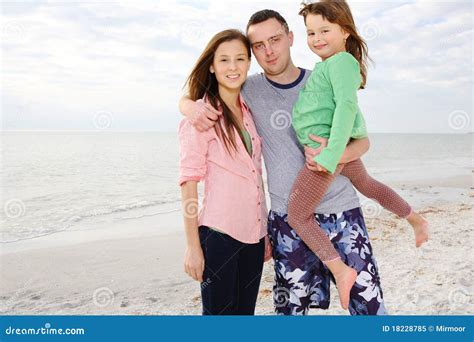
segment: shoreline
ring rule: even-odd
[[[185,244],[180,211],[156,216],[139,218],[87,229],[66,231],[39,238],[1,245],[0,313],[26,315],[32,314],[87,315],[200,315],[200,296],[199,285],[184,273],[182,263]],[[384,210],[376,215],[364,214],[375,256],[378,264],[387,309],[391,315],[440,314],[474,314],[473,266],[467,257],[473,248],[472,220],[474,213],[472,203],[474,195],[469,188],[411,187],[404,181],[405,189],[396,188],[408,200],[416,202],[416,208],[430,221],[432,240],[419,249],[414,247],[414,239],[410,225]],[[272,289],[273,283],[272,261],[265,264],[256,311],[256,315],[273,315]],[[310,310],[310,314],[325,315],[348,315],[338,305],[337,291],[332,284],[331,307],[327,310]]]
[[[92,223],[81,223],[78,227],[54,232],[36,237],[0,243],[0,255],[13,252],[35,249],[69,245],[90,241],[117,239],[132,237],[138,237],[150,235],[163,235],[176,233],[182,231],[181,208],[168,208],[167,212],[135,218],[127,218],[117,222],[96,224]],[[428,207],[469,201],[474,189],[473,175],[457,175],[433,180],[427,179],[422,182],[416,181],[398,181],[386,182],[382,179],[384,183],[392,187],[417,210]],[[361,207],[372,201],[359,193]],[[389,213],[385,209],[380,209],[383,213]],[[270,202],[267,193],[267,204]]]
[[[175,234],[183,228],[178,226],[175,222],[179,219],[181,225],[181,212],[177,210],[156,215],[123,220],[119,222],[110,223],[92,224],[88,228],[80,229],[76,228],[69,230],[58,231],[47,235],[11,242],[0,244],[0,255],[38,249],[51,248],[74,245],[83,243],[101,241],[152,236],[161,236]],[[157,226],[157,218],[161,220],[158,228]]]

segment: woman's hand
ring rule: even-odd
[[[186,273],[195,280],[201,282],[203,281],[203,274],[205,262],[203,252],[201,246],[194,246],[192,247],[188,246],[185,251],[184,264],[184,268]]]
[[[265,245],[264,262],[265,262],[269,261],[272,257],[272,248],[268,235],[266,235],[265,238]]]

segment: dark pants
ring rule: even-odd
[[[225,234],[221,233],[202,225],[199,230],[200,239],[205,259],[205,268],[201,285],[201,293],[203,308],[203,315],[250,315],[254,314],[264,261],[264,237],[256,244],[243,243]]]

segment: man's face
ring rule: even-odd
[[[271,18],[263,22],[252,25],[248,28],[247,34],[252,46],[252,51],[260,66],[262,67],[266,74],[273,75],[278,75],[285,71],[289,64],[290,60],[290,48],[293,43],[293,33],[291,32],[287,33],[282,24],[275,19]]]

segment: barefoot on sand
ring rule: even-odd
[[[420,247],[423,243],[428,241],[429,239],[429,224],[427,220],[425,219],[419,214],[415,212],[413,212],[407,217],[407,221],[412,225],[415,235],[415,237],[416,247]]]

